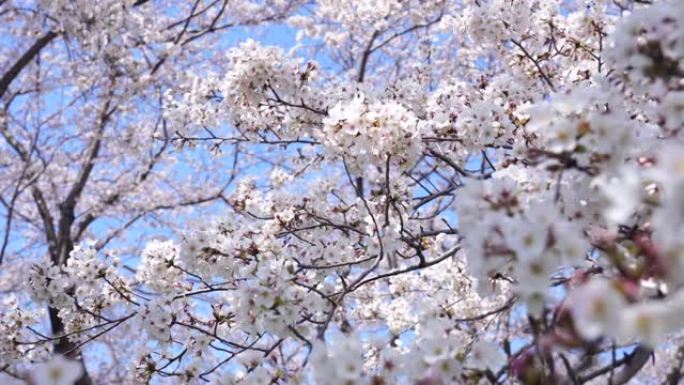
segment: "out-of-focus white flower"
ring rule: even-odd
[[[608,280],[596,278],[592,280],[580,287],[570,293],[567,302],[570,307],[575,323],[576,329],[580,335],[587,339],[594,339],[604,335],[614,335],[617,331],[617,327],[620,323],[621,311],[625,304],[625,299]]]
[[[480,340],[473,344],[470,353],[469,366],[479,369],[489,369],[496,372],[505,362],[506,358],[500,348],[495,342]]]
[[[72,385],[80,378],[83,373],[82,365],[76,361],[67,359],[60,355],[55,355],[50,361],[35,365],[35,366],[31,373],[31,380],[37,385]]]
[[[628,307],[623,310],[620,323],[622,331],[623,337],[631,339],[632,338],[638,339],[640,343],[653,347],[657,346],[664,334],[670,331],[668,323],[669,316],[671,312],[666,302],[652,303],[640,303]]]

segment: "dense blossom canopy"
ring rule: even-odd
[[[133,384],[301,385],[596,384],[677,384],[684,379],[684,73],[684,0],[0,0],[0,383],[44,385]]]

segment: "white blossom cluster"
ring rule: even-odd
[[[376,165],[381,166],[385,163],[395,164],[404,169],[411,167],[421,154],[422,150],[418,120],[412,112],[394,101],[383,101],[367,102],[363,96],[358,96],[348,102],[338,103],[329,110],[329,115],[323,120],[322,141],[331,152],[344,158],[349,158],[353,159],[354,170],[360,170],[366,165]],[[394,154],[396,159],[390,159]]]
[[[172,121],[176,121],[190,135],[200,132],[203,127],[214,127],[222,121],[228,121],[238,129],[239,135],[254,139],[253,133],[263,140],[275,135],[280,139],[295,140],[302,135],[311,135],[311,126],[321,121],[322,105],[321,95],[310,91],[310,84],[315,82],[317,65],[313,61],[305,65],[300,61],[287,55],[278,47],[263,46],[257,42],[250,39],[229,50],[226,57],[231,69],[222,77],[193,77],[187,89],[178,100],[170,93],[167,115]]]

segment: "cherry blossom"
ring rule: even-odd
[[[214,384],[345,385],[677,383],[684,377],[684,240],[684,146],[684,7],[679,0],[444,0],[88,1],[0,1],[0,38],[8,47],[0,56],[0,283],[0,384]]]

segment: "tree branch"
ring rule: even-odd
[[[0,98],[4,95],[12,82],[19,74],[38,54],[48,44],[59,35],[51,30],[34,42],[34,43],[0,79]]]

